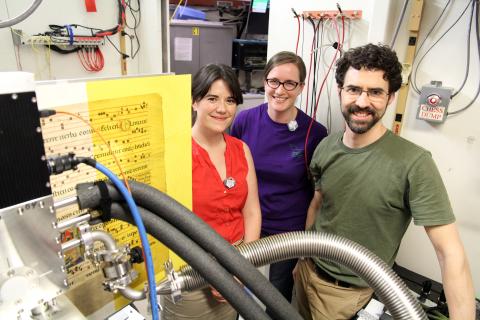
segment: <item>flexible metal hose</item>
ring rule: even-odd
[[[149,234],[178,254],[182,259],[196,268],[230,303],[239,313],[245,319],[271,319],[251,297],[247,295],[242,286],[234,279],[230,273],[197,244],[180,232],[173,226],[161,218],[146,209],[138,207],[140,214]],[[112,217],[130,223],[134,222],[130,215],[128,207],[116,203],[112,203]],[[146,291],[138,291],[126,286],[126,288],[119,290],[122,295],[131,300],[140,300],[146,297]],[[290,318],[277,318],[280,319],[292,319]],[[297,319],[301,319],[299,314]]]
[[[299,257],[318,257],[348,267],[360,277],[367,282],[395,319],[428,319],[420,305],[403,282],[391,269],[386,263],[362,246],[348,239],[336,235],[307,231],[309,232],[291,232],[272,236],[238,246],[238,250],[257,267],[276,262]],[[199,274],[187,265],[181,269],[178,286],[184,290],[197,289],[207,284]],[[163,282],[157,291],[162,294],[168,293],[168,282]]]
[[[301,319],[300,315],[275,287],[243,256],[230,244],[197,216],[174,199],[150,186],[134,181],[129,181],[132,194],[138,206],[149,211],[175,227],[179,233],[183,234],[215,258],[222,267],[248,287],[253,294],[271,311],[276,319]],[[100,207],[104,200],[119,202],[123,200],[116,189],[111,184],[106,184],[102,187],[98,185],[82,184],[77,186],[77,196],[80,209]],[[211,279],[216,280],[220,274],[214,273]],[[109,192],[100,191],[105,188]],[[191,246],[186,250],[193,250]],[[240,299],[234,299],[237,303]],[[221,287],[213,285],[219,289]]]

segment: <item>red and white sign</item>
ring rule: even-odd
[[[418,118],[421,119],[425,120],[443,122],[445,116],[446,108],[442,106],[433,106],[426,104],[420,104],[420,109],[418,113]]]

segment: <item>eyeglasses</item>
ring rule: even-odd
[[[283,85],[284,89],[288,91],[291,91],[295,89],[301,83],[289,80],[282,82],[277,79],[273,78],[274,79],[267,79],[265,80],[267,84],[270,88],[275,89],[279,88],[280,85]]]
[[[369,99],[373,102],[381,102],[385,101],[390,94],[383,90],[384,89],[375,88],[364,90],[362,88],[354,86],[348,86],[344,87],[340,87],[340,89],[344,91],[350,98],[358,99],[361,96],[363,92],[366,92]]]

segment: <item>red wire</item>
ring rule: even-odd
[[[297,31],[297,35],[296,50],[295,52],[298,56],[298,49],[300,34],[300,19],[298,15],[296,15],[297,21],[298,22],[297,24],[298,28]]]
[[[306,18],[302,17],[302,52],[301,56],[303,57],[303,42],[305,35],[305,19]]]
[[[98,71],[95,58],[96,58],[94,49],[91,49],[88,51],[89,63],[93,71]]]
[[[77,52],[77,54],[83,67],[86,71],[93,72],[97,72],[102,70],[104,66],[104,58],[102,53],[99,47],[93,48],[83,48]]]
[[[308,109],[309,99],[310,79],[312,64],[313,55],[314,47],[316,40],[317,33],[319,25],[319,23],[317,26],[313,25],[314,34],[313,37],[311,50],[310,55],[309,69],[308,73],[307,84],[306,103],[305,113],[308,115]]]
[[[309,138],[310,133],[313,123],[315,120],[319,102],[320,98],[324,85],[333,66],[337,59],[337,55],[341,49],[340,49],[343,44],[343,37],[341,41],[340,38],[338,27],[336,20],[333,20],[337,31],[338,41],[337,49],[336,50],[334,56],[320,87],[315,106],[313,115],[310,121],[310,123],[307,132],[304,147],[304,154],[305,164],[307,169],[307,173],[309,173],[307,154],[308,136]],[[342,15],[342,22],[344,28],[344,19]],[[340,45],[340,41],[342,42]]]
[[[104,63],[103,55],[100,49],[98,47],[90,51],[91,61],[91,63],[93,67],[94,71],[100,71],[103,69]]]
[[[78,56],[81,63],[83,67],[86,71],[89,71],[87,66],[86,65],[85,61],[84,63],[83,49],[84,51],[83,47],[81,50],[77,51],[77,56]]]
[[[122,9],[120,13],[121,22],[118,23],[116,27],[116,32],[121,32],[124,28],[126,20],[126,4],[125,0],[121,0],[121,5]],[[112,31],[105,31],[103,32],[99,32],[95,34],[95,36],[100,37],[110,36],[114,34],[113,33]]]
[[[95,50],[95,56],[97,59],[97,67],[98,71],[102,70],[104,66],[104,57],[102,52],[98,46]]]
[[[126,21],[126,2],[123,0],[121,2],[122,7],[121,18],[121,24],[118,25],[117,32],[121,32],[124,29]]]

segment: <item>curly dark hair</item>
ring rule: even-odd
[[[402,82],[402,67],[395,52],[387,46],[379,44],[379,45],[370,44],[350,49],[336,62],[336,81],[339,87],[343,87],[346,73],[350,67],[359,70],[363,68],[370,70],[380,70],[385,72],[383,78],[389,83],[389,93],[398,91]]]

